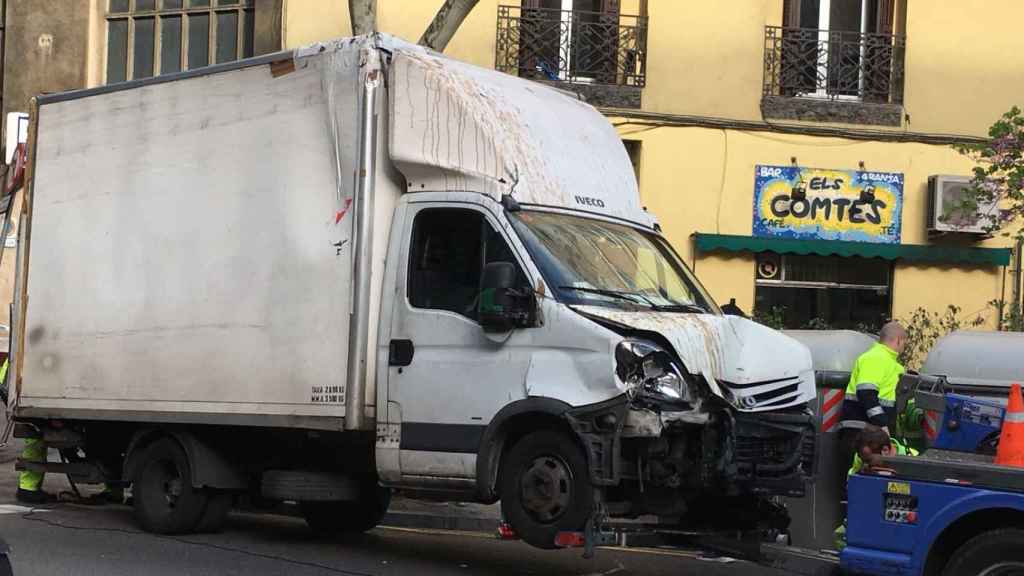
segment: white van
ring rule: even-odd
[[[809,351],[791,338],[746,319],[724,316],[641,206],[631,163],[615,131],[595,108],[544,85],[461,63],[384,35],[373,35],[167,76],[38,98],[32,113],[27,201],[21,217],[14,327],[14,391],[10,405],[20,436],[38,436],[77,455],[71,464],[22,462],[21,467],[67,471],[80,481],[131,484],[138,521],[148,530],[167,533],[217,529],[235,497],[301,502],[311,527],[328,531],[369,529],[382,518],[392,488],[458,500],[499,501],[514,531],[534,546],[553,547],[557,531],[582,529],[590,516],[658,514],[668,523],[739,528],[782,519],[767,497],[802,494],[812,474],[815,429],[807,405],[816,395]]]

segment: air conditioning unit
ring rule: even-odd
[[[927,229],[931,233],[956,233],[984,235],[989,233],[989,228],[996,218],[998,208],[995,202],[977,205],[977,209],[968,213],[960,207],[965,193],[971,188],[971,177],[943,175],[934,175],[929,177]]]

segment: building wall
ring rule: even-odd
[[[87,71],[85,63],[89,48],[89,29],[87,25],[93,0],[61,0],[60,9],[56,9],[52,4],[35,0],[7,0],[3,98],[4,118],[9,111],[27,111],[29,101],[35,94],[80,88],[86,85]]]
[[[1019,24],[1024,20],[1024,3],[1017,0],[908,0],[907,19],[907,84],[905,109],[912,119],[906,126],[914,131],[959,134],[985,135],[993,121],[1012,106],[1024,104],[1024,42]]]
[[[1014,0],[899,0],[895,12],[905,11],[906,57],[905,112],[911,117],[898,130],[984,136],[990,123],[1014,104],[1020,104],[1024,88],[1024,61],[1019,24],[1024,18],[1024,3]],[[763,76],[764,26],[781,25],[783,0],[742,0],[736,9],[724,10],[717,2],[679,2],[671,0],[649,0],[648,81],[643,96],[645,109],[652,111],[761,121],[759,105]]]
[[[968,174],[972,164],[948,146],[847,139],[729,128],[639,125],[608,111],[625,139],[640,140],[640,190],[646,206],[661,219],[664,231],[719,301],[735,298],[742,308],[751,310],[754,297],[754,261],[751,255],[695,255],[690,237],[694,232],[751,235],[754,164],[788,165],[794,156],[802,167],[856,169],[862,160],[868,170],[905,173],[906,179],[902,233],[903,243],[928,244],[924,226],[926,179],[931,174]],[[1015,103],[1024,104],[1024,54],[1016,24],[1024,19],[1024,3],[1017,0],[896,0],[897,29],[907,35],[904,121],[900,127],[870,129],[982,136],[995,118]],[[760,107],[763,79],[764,26],[782,24],[783,0],[733,0],[728,10],[719,3],[670,0],[621,0],[622,14],[638,14],[645,4],[648,17],[647,80],[642,96],[644,112],[763,123]],[[105,0],[62,0],[62,10],[34,0],[8,0],[4,110],[23,109],[31,94],[103,84],[106,47]],[[938,310],[952,303],[971,313],[1002,296],[1004,270],[925,267],[900,264],[895,267],[893,314],[901,318],[921,304]],[[267,52],[350,35],[348,0],[255,0],[258,51]],[[445,50],[452,57],[486,67],[494,66],[498,4],[518,4],[518,0],[481,0]],[[418,40],[443,0],[379,0],[378,28],[413,42]],[[983,241],[982,246],[1006,246],[1004,239]]]
[[[294,48],[314,42],[325,41],[351,34],[347,0],[285,0],[285,21],[284,48]],[[450,43],[445,52],[451,57],[485,67],[493,67],[498,0],[480,0]],[[415,43],[430,23],[444,1],[440,0],[417,0],[413,2],[398,0],[379,0],[377,19],[378,29]]]
[[[755,164],[787,166],[795,156],[800,166],[857,170],[861,161],[868,171],[903,173],[905,177],[901,237],[903,244],[929,244],[926,223],[928,176],[935,174],[969,174],[973,164],[950,146],[913,143],[891,143],[699,127],[648,127],[620,125],[622,138],[641,141],[640,181],[642,201],[659,219],[666,235],[719,303],[736,297],[738,306],[748,311],[753,309],[755,271],[752,257],[696,254],[690,235],[699,233],[751,236],[753,225],[753,200]],[[995,317],[987,303],[1003,297],[1003,268],[938,267],[898,264],[894,270],[893,317],[905,318],[919,306],[938,311],[953,303],[967,313],[983,313],[991,321]],[[968,245],[982,247],[1007,247],[1006,239],[997,237]],[[613,117],[613,123],[624,121]]]

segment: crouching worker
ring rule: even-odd
[[[905,446],[893,438],[882,428],[872,425],[866,425],[857,435],[854,441],[854,453],[852,465],[848,471],[848,477],[859,472],[869,470],[880,465],[880,461],[883,456],[900,455],[917,456],[919,451]],[[834,532],[834,542],[838,551],[846,547],[846,519]]]

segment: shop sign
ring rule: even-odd
[[[753,222],[753,235],[797,239],[818,239],[900,244],[904,177],[902,173],[891,173],[778,166],[756,165]],[[794,198],[794,189],[803,189],[804,197]]]

